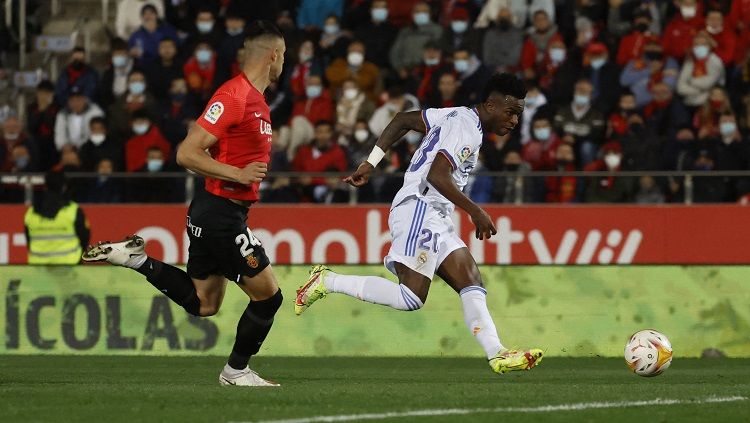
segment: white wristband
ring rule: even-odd
[[[384,157],[385,153],[380,147],[376,145],[371,152],[366,161],[372,165],[373,167],[377,167],[377,166],[382,159]]]

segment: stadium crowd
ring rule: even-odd
[[[748,133],[750,119],[750,0],[606,0],[282,0],[278,1],[206,0],[120,0],[111,41],[110,61],[102,70],[86,62],[84,49],[75,48],[60,75],[41,82],[22,122],[11,108],[2,109],[0,172],[83,171],[99,174],[89,182],[76,183],[74,197],[79,202],[184,202],[184,183],[167,179],[141,178],[128,182],[107,177],[113,172],[155,173],[181,170],[174,162],[175,151],[216,87],[240,72],[244,27],[256,18],[275,22],[285,35],[287,52],[283,78],[266,91],[274,125],[270,178],[262,184],[265,202],[346,202],[351,194],[340,178],[274,177],[273,172],[343,172],[355,168],[367,155],[375,140],[396,112],[433,107],[471,106],[479,101],[484,83],[495,71],[516,73],[527,82],[526,108],[518,128],[506,138],[486,133],[477,172],[466,192],[478,202],[629,202],[682,202],[685,194],[684,178],[622,177],[617,171],[682,170],[745,170],[750,168]],[[359,195],[359,202],[389,202],[402,183],[395,173],[404,171],[421,140],[420,133],[408,133],[382,163],[382,172]],[[744,178],[694,178],[694,202],[733,202],[750,192],[750,183]],[[605,177],[556,176],[529,178],[521,186],[512,178],[482,175],[482,170],[519,172],[532,175],[534,171],[610,170]],[[24,190],[7,184],[0,188],[0,202],[22,202]]]

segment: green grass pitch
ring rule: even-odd
[[[733,422],[750,421],[750,359],[676,359],[666,374],[653,378],[642,378],[629,373],[621,359],[547,357],[539,367],[529,372],[518,372],[500,376],[493,374],[482,358],[264,358],[254,358],[252,364],[261,375],[282,382],[282,388],[239,388],[218,386],[218,374],[224,362],[222,357],[12,356],[2,356],[0,360],[0,422],[148,422],[152,421],[207,422],[239,422],[428,410],[462,409],[465,414],[394,417],[370,421],[434,422],[476,421],[613,422],[683,422],[690,421]],[[591,403],[580,410],[542,410],[540,406]],[[680,400],[678,404],[633,405],[628,402],[657,399]],[[709,399],[735,397],[731,402],[713,402]],[[501,410],[508,407],[527,407],[520,411]],[[344,421],[314,419],[306,421]]]

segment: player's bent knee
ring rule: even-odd
[[[422,308],[426,300],[426,294],[420,295],[416,295],[409,287],[404,284],[399,284],[400,293],[400,297],[398,301],[398,305],[396,308],[406,311],[414,311],[418,310]]]
[[[259,318],[266,319],[272,319],[282,304],[283,302],[283,296],[280,289],[276,289],[278,290],[269,298],[257,301],[251,301],[248,307],[248,311]]]

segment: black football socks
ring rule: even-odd
[[[200,301],[197,295],[195,287],[191,279],[185,271],[152,258],[148,257],[143,265],[139,268],[135,270],[144,275],[151,284],[173,301],[184,308],[191,315],[200,316]]]
[[[283,299],[280,288],[273,296],[267,299],[259,301],[251,301],[242,315],[238,323],[235,343],[228,360],[228,365],[237,370],[243,370],[247,365],[251,356],[257,353],[270,330],[273,323],[275,314],[281,305]]]

